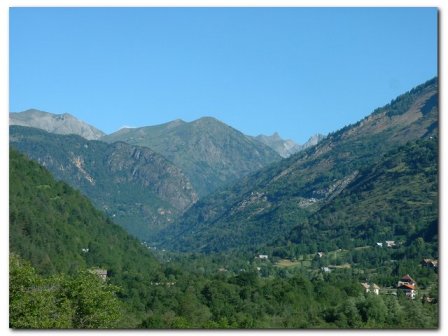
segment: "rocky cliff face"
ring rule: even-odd
[[[197,201],[198,197],[190,182],[183,172],[160,155],[147,148],[138,146],[133,146],[122,142],[118,142],[110,145],[104,155],[104,160],[111,176],[114,176],[113,182],[119,184],[138,184],[144,188],[148,188],[179,211],[183,211]]]
[[[71,115],[66,113],[62,114],[54,114],[33,109],[31,109],[23,112],[10,113],[9,121],[10,125],[17,125],[38,128],[52,133],[61,134],[75,134],[83,137],[89,140],[95,140],[105,135],[103,132],[88,124],[77,119]]]
[[[205,195],[217,189],[265,166],[275,161],[280,160],[280,156],[273,150],[267,146],[246,136],[233,128],[211,117],[206,117],[190,122],[185,122],[181,120],[177,120],[161,125],[129,129],[124,129],[100,139],[110,143],[117,141],[121,141],[131,144],[145,146],[159,153],[180,167],[190,179],[194,187],[201,196]]]
[[[20,151],[23,152],[49,170],[55,177],[68,183],[81,191],[92,200],[95,205],[107,213],[131,233],[143,239],[151,239],[153,233],[173,222],[176,217],[197,201],[198,197],[189,180],[182,171],[160,155],[147,148],[131,145],[121,142],[110,144],[98,141],[90,141],[75,135],[57,135],[33,128],[17,126],[10,126],[10,145]]]

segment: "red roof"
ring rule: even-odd
[[[401,279],[401,281],[407,282],[411,282],[415,283],[415,280],[410,277],[409,274],[404,275]]]

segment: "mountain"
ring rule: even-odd
[[[315,134],[308,139],[308,141],[301,145],[299,145],[299,151],[302,150],[304,150],[316,145],[325,138],[325,136],[321,134]]]
[[[9,224],[9,242],[10,252],[30,261],[39,273],[45,275],[54,275],[62,273],[75,274],[87,268],[106,268],[109,282],[120,287],[120,299],[128,304],[135,311],[142,308],[136,303],[141,301],[141,297],[150,297],[149,293],[142,292],[141,288],[149,288],[154,278],[163,279],[163,271],[158,261],[150,254],[148,250],[102,213],[93,207],[89,200],[64,182],[56,181],[46,169],[12,149],[10,153]],[[131,326],[132,319],[126,321],[125,326]]]
[[[376,242],[390,240],[408,242],[422,236],[427,243],[437,242],[438,220],[438,137],[432,137],[413,141],[388,153],[377,163],[360,171],[357,177],[337,196],[321,208],[306,221],[301,223],[293,229],[288,237],[292,242],[306,246],[314,246],[316,250],[335,250],[339,248],[352,248],[357,246],[372,245]]]
[[[386,153],[414,140],[436,136],[438,132],[438,79],[435,78],[402,95],[357,123],[330,134],[318,144],[242,179],[234,185],[200,200],[183,215],[176,224],[160,234],[159,239],[161,244],[172,249],[187,251],[222,251],[238,247],[251,247],[287,234],[294,227],[307,221],[309,216],[317,211],[343,191],[359,175],[361,170],[376,164]]]
[[[291,140],[283,140],[276,131],[275,133],[270,136],[264,135],[257,135],[254,139],[263,143],[271,148],[277,152],[281,157],[286,158],[295,153],[300,151],[300,145]]]
[[[60,114],[54,114],[33,109],[26,110],[28,111],[14,113],[10,113],[9,120],[9,125],[17,125],[38,128],[52,133],[61,134],[76,134],[90,140],[95,140],[105,135],[103,132],[88,124],[77,119],[68,113]]]
[[[253,138],[258,141],[263,143],[271,148],[277,152],[281,157],[286,158],[300,151],[308,148],[315,145],[325,137],[320,134],[313,135],[305,144],[301,145],[296,143],[292,140],[283,140],[277,132],[276,132],[270,136],[263,135],[259,135]]]
[[[92,200],[97,207],[113,217],[115,221],[124,227],[132,234],[142,239],[151,239],[153,233],[159,229],[173,222],[174,218],[184,211],[196,201],[198,197],[190,182],[183,172],[160,155],[145,147],[135,146],[120,142],[111,144],[94,140],[88,140],[76,135],[61,135],[50,133],[34,128],[18,126],[10,126],[10,145],[38,162],[52,172],[56,178],[63,180],[81,191]]]
[[[277,153],[266,145],[248,137],[231,127],[211,117],[204,117],[191,122],[177,120],[160,125],[137,128],[124,128],[116,132],[101,138],[101,140],[111,143],[117,141],[122,141],[130,144],[148,147],[164,156],[182,169],[191,181],[195,189],[202,196],[207,194],[271,163],[281,159]]]

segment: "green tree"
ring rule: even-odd
[[[121,305],[115,294],[118,288],[102,281],[99,277],[86,271],[81,272],[71,277],[64,275],[56,275],[46,278],[37,274],[34,268],[28,263],[23,261],[15,255],[11,254],[10,259],[10,328],[36,329],[43,328],[47,329],[58,328],[111,328],[116,327],[122,313]]]
[[[73,319],[74,328],[111,328],[116,327],[121,315],[121,310],[120,303],[115,294],[119,288],[101,280],[98,276],[87,271],[82,271],[73,278],[65,282],[62,287],[63,291],[74,307],[75,313]]]
[[[381,327],[386,319],[387,313],[387,308],[380,296],[369,294],[366,299],[358,304],[358,308],[361,316],[364,322],[366,327]]]
[[[23,261],[15,255],[11,255],[9,263],[10,267],[10,282],[9,297],[10,327],[19,329],[23,328],[27,329],[44,328],[73,328],[72,318],[74,311],[70,301],[60,292],[58,285],[62,277],[53,277],[49,279],[45,279],[36,274],[36,273],[29,263]]]

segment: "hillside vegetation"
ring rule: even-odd
[[[14,150],[10,150],[10,235],[9,239],[11,252],[30,262],[41,275],[47,276],[61,273],[74,275],[89,268],[97,268],[106,269],[111,283],[120,286],[120,298],[129,304],[130,310],[134,310],[147,289],[145,288],[149,282],[163,275],[160,265],[147,249],[104,215],[93,207],[89,201],[78,192],[63,182],[55,181],[48,171],[36,163],[29,160]]]
[[[289,235],[285,235],[285,239],[276,241],[273,245],[284,246],[290,241],[302,248],[302,252],[313,252],[335,250],[339,248],[350,249],[364,245],[374,246],[376,242],[383,242],[387,240],[400,242],[406,245],[412,244],[419,237],[432,246],[432,254],[437,254],[439,208],[438,203],[438,138],[434,137],[430,139],[411,142],[388,153],[376,164],[360,171],[356,178],[337,196],[316,212],[294,228]]]

